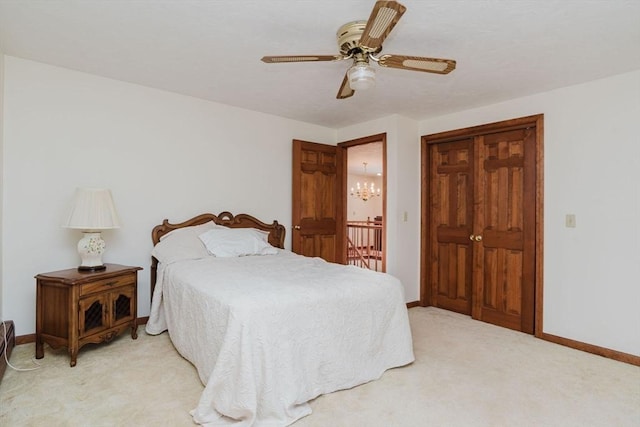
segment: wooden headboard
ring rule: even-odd
[[[199,215],[181,223],[173,224],[166,219],[161,224],[154,227],[151,234],[154,246],[159,242],[161,237],[174,230],[186,227],[203,224],[212,221],[216,224],[232,228],[255,228],[269,233],[268,240],[271,245],[280,248],[284,248],[285,227],[274,220],[271,224],[267,224],[248,214],[242,214],[234,215],[226,211],[216,215],[208,213]],[[157,268],[158,260],[152,256],[151,273],[151,298],[153,295],[153,291],[156,282]]]

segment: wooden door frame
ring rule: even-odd
[[[433,297],[431,288],[428,284],[428,262],[431,258],[430,245],[431,236],[429,230],[430,212],[427,208],[430,197],[429,174],[429,146],[436,143],[451,142],[471,136],[506,131],[531,126],[536,126],[536,163],[535,172],[536,176],[535,205],[535,274],[534,285],[535,289],[534,306],[534,336],[543,337],[543,203],[544,183],[543,178],[544,114],[529,116],[459,129],[421,136],[421,249],[420,272],[420,306],[427,306],[432,305]]]
[[[342,157],[342,168],[343,174],[342,181],[343,183],[341,204],[343,208],[342,214],[342,218],[344,218],[343,243],[346,244],[346,234],[347,202],[348,192],[345,186],[347,182],[348,169],[347,168],[348,159],[347,149],[355,146],[378,142],[382,142],[382,184],[381,188],[382,206],[382,225],[383,229],[382,238],[382,251],[383,255],[382,266],[382,271],[386,271],[387,250],[386,246],[387,238],[386,239],[387,228],[387,132],[359,138],[338,143],[338,147],[344,149],[344,154]],[[346,251],[344,251],[344,260],[343,264],[347,264]]]

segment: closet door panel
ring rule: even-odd
[[[471,314],[471,304],[472,262],[470,232],[472,226],[473,164],[472,138],[460,141],[431,146],[430,184],[431,188],[430,208],[433,213],[430,223],[431,235],[436,237],[431,243],[431,252],[430,284],[432,291],[432,305],[466,314]]]
[[[474,261],[485,271],[475,275],[475,290],[481,297],[474,301],[473,314],[475,318],[514,329],[532,333],[533,319],[526,319],[526,325],[531,324],[531,331],[526,326],[523,330],[523,306],[533,301],[523,300],[523,295],[533,294],[533,277],[526,277],[524,271],[527,263],[533,263],[533,257],[525,253],[525,228],[535,226],[525,222],[525,210],[534,208],[535,199],[526,193],[525,146],[532,133],[528,128],[509,131],[477,137],[478,144],[477,148],[479,163],[477,178],[474,231],[483,238],[474,244]],[[533,310],[526,310],[526,316],[533,315]]]

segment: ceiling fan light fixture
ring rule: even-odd
[[[358,62],[351,67],[348,71],[349,87],[350,85],[351,89],[356,91],[369,89],[375,86],[375,69],[368,64],[364,62]]]
[[[377,0],[367,20],[351,21],[341,26],[336,33],[339,55],[308,55],[264,56],[261,61],[267,63],[313,62],[330,61],[353,60],[351,67],[345,73],[336,96],[340,100],[352,97],[357,91],[370,89],[376,85],[376,71],[368,63],[372,61],[383,67],[440,74],[448,74],[456,68],[456,60],[392,54],[381,54],[384,41],[406,11],[406,7],[394,0]]]

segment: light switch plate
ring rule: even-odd
[[[565,222],[565,226],[568,228],[575,228],[576,226],[576,218],[575,214],[566,214]]]

